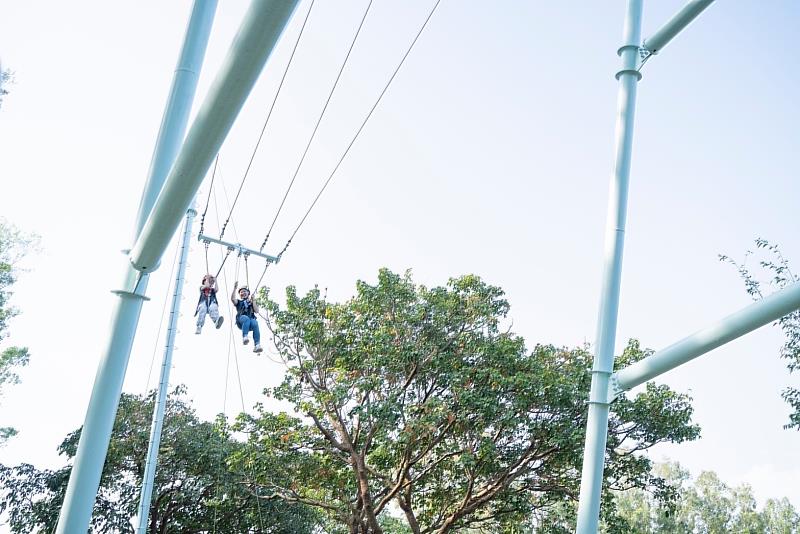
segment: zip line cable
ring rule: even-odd
[[[267,242],[289,194],[303,164],[327,109],[351,54],[374,0],[370,0],[348,50],[328,95],[322,110],[314,127],[308,142],[304,150],[287,189],[280,204],[276,214],[268,230],[265,238],[258,252],[262,252]]]
[[[332,179],[367,123],[407,58],[442,0],[436,0],[436,2],[402,58],[372,107],[368,113],[339,160],[298,225],[293,232],[284,247],[278,255],[279,260],[287,249]]]
[[[215,158],[214,165],[212,173],[212,177],[210,185],[206,203],[205,208],[201,216],[199,234],[202,235],[203,234],[205,218],[209,207],[209,204],[216,174],[219,158],[219,154],[218,152]]]
[[[293,59],[299,44],[314,4],[314,0],[312,0],[301,27],[287,64],[280,81],[275,95],[271,104],[266,118],[257,141],[254,148],[237,193],[225,223],[222,225],[219,238],[221,240],[243,187],[245,181],[247,177],[271,117]]]
[[[217,173],[217,165],[215,161],[214,171],[205,210],[203,214],[204,219],[208,209],[211,197],[213,196],[215,204],[215,212],[217,215],[217,219],[219,219],[219,208],[218,209],[216,189],[214,187],[214,178]],[[227,252],[222,259],[219,268],[214,276],[215,279],[218,278],[230,254],[235,249],[227,248]],[[204,242],[205,255],[206,273],[210,275],[210,269],[208,257],[209,242]],[[225,196],[227,201],[227,192],[225,188],[224,180],[220,169],[219,174]],[[235,224],[233,224],[234,234],[236,231]],[[201,224],[200,236],[202,234],[202,222]],[[218,228],[219,226],[219,220],[218,221]]]
[[[243,253],[240,251],[238,255],[240,257],[244,255],[246,274],[246,283],[248,287],[250,287],[249,278],[249,272],[248,265],[249,253]],[[229,204],[227,191],[224,178],[220,170],[220,179],[219,183],[221,186],[225,201]],[[251,289],[251,294],[255,295],[258,287],[262,281],[269,263],[268,261],[256,286]],[[238,241],[238,237],[234,221],[230,220],[236,238]],[[214,191],[215,209],[217,209],[217,199],[216,188]],[[233,249],[228,249],[228,253],[223,260],[223,265],[228,256]],[[208,252],[208,245],[206,242],[206,262],[208,266],[207,256]],[[238,263],[237,261],[236,278],[238,282]],[[217,278],[222,268],[220,265],[220,269],[217,273]]]
[[[224,177],[220,169],[219,175],[220,175],[219,185],[222,187],[222,198],[227,206],[231,205],[227,191],[227,189]],[[238,236],[238,232],[236,227],[235,222],[229,214],[230,223],[232,227],[234,235],[234,239],[237,241],[239,240]],[[215,208],[217,208],[217,194],[215,189]]]

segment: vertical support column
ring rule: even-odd
[[[194,205],[187,211],[174,290],[169,319],[165,349],[161,370],[157,397],[155,403],[144,473],[137,516],[138,524],[136,531],[139,534],[147,534],[148,519],[158,455],[162,432],[167,394],[176,332],[186,268],[192,226],[196,213]]]
[[[79,442],[74,464],[62,506],[56,530],[57,534],[83,533],[88,531],[131,350],[148,282],[148,274],[138,273],[126,264],[122,290],[113,291],[120,297],[112,316],[112,333],[98,368]],[[137,238],[149,215],[175,158],[184,135],[218,0],[196,0],[187,29],[179,61],[175,71],[169,98],[165,110],[135,226],[135,238]]]
[[[615,339],[616,335],[624,242],[637,84],[642,75],[637,71],[639,46],[641,42],[642,0],[628,0],[624,32],[624,44],[618,51],[622,61],[622,69],[615,75],[619,81],[615,171],[611,181],[607,218],[605,258],[597,336],[588,409],[588,415],[577,523],[577,534],[596,534],[598,526],[609,412],[608,383],[613,371]]]

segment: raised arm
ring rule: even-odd
[[[238,281],[234,282],[233,289],[231,296],[231,300],[234,305],[237,305],[238,301],[240,300],[237,295]]]

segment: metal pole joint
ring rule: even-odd
[[[139,299],[143,301],[148,301],[152,299],[142,294],[137,293],[125,290],[111,290],[111,293],[119,296],[123,298],[132,298]]]
[[[609,403],[612,403],[620,397],[626,390],[626,389],[621,386],[617,373],[615,373],[610,376],[607,392],[607,398]]]
[[[597,405],[608,406],[614,399],[608,394],[611,390],[611,386],[608,382],[612,377],[611,373],[604,371],[592,370],[592,376],[593,378],[589,396],[588,405]]]
[[[618,81],[622,75],[629,74],[636,76],[638,82],[643,77],[639,69],[640,69],[644,62],[642,59],[642,47],[634,44],[628,44],[620,47],[617,51],[617,55],[623,58],[623,62],[624,68],[619,71],[615,74],[615,77]],[[629,54],[624,54],[629,51]]]

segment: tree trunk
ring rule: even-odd
[[[368,528],[362,534],[384,534],[375,516],[373,499],[370,492],[366,466],[364,458],[356,452],[352,452],[351,457],[352,465],[358,481],[359,495],[362,502],[362,516],[365,521],[364,526]]]
[[[398,496],[396,500],[404,513],[408,522],[409,526],[414,534],[420,534],[420,529],[419,524],[416,518],[412,508],[410,504],[410,499]]]

